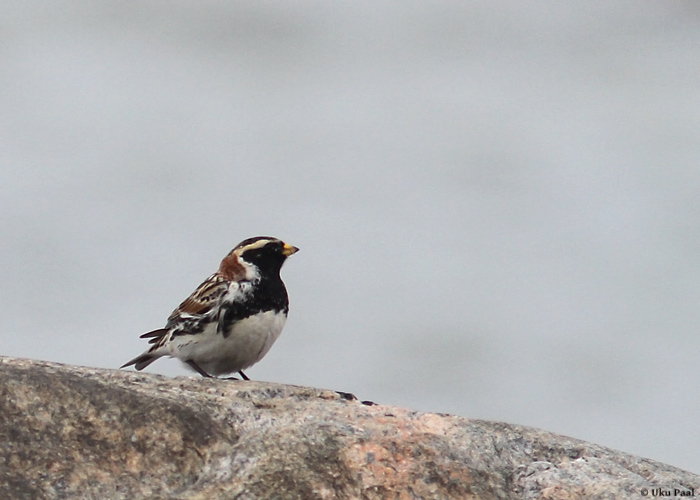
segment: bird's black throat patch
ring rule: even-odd
[[[282,281],[279,276],[263,278],[246,297],[243,301],[224,301],[221,305],[218,328],[218,332],[226,337],[230,334],[233,324],[239,321],[260,313],[271,311],[288,314],[288,297],[286,289]]]

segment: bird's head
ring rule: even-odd
[[[253,279],[255,275],[261,276],[267,274],[278,274],[286,258],[297,252],[299,248],[288,244],[277,238],[264,236],[259,236],[244,240],[235,247],[222,261],[220,271],[229,279]]]

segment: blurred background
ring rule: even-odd
[[[282,269],[291,297],[291,313],[284,333],[265,360],[246,372],[254,379],[343,390],[380,403],[538,427],[601,444],[699,472],[700,352],[700,4],[689,1],[492,2],[487,0],[426,2],[118,1],[4,2],[0,22],[0,154],[2,355],[115,369],[148,347],[139,334],[162,326],[170,312],[218,265],[221,258],[244,237],[273,234],[302,249]],[[173,360],[160,360],[147,370],[172,376],[191,374]]]

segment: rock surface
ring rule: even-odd
[[[426,498],[475,499],[548,499],[642,498],[644,489],[653,497],[654,490],[700,492],[700,476],[660,463],[536,429],[377,405],[369,406],[327,390],[253,382],[166,377],[133,372],[88,368],[0,357],[0,499],[119,499],[162,498],[187,500],[248,499],[403,499]]]

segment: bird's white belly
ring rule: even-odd
[[[212,375],[219,375],[236,372],[248,368],[262,359],[280,335],[286,321],[286,315],[281,312],[267,311],[236,322],[226,337],[217,332],[217,324],[213,323],[202,333],[195,335],[186,335],[175,339],[171,348],[171,355],[183,361],[193,359],[203,370]]]

